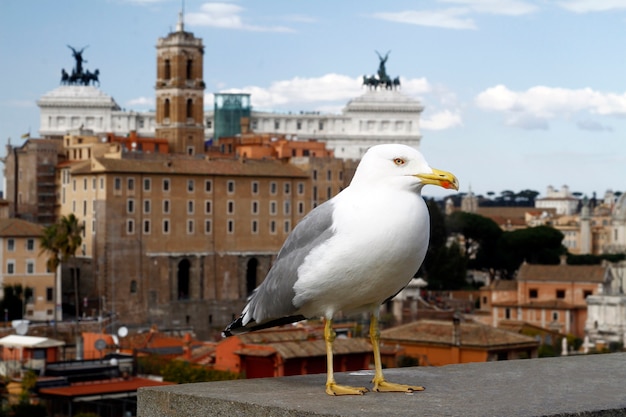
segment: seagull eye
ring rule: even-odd
[[[401,166],[406,164],[406,161],[402,158],[394,158],[393,162],[398,166]]]

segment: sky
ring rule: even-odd
[[[184,28],[203,40],[205,48],[204,75],[206,86],[205,108],[212,109],[214,92],[251,92],[253,109],[284,112],[304,110],[338,114],[350,100],[365,93],[361,77],[376,73],[380,55],[390,53],[386,65],[388,75],[401,78],[401,93],[420,101],[425,108],[420,121],[422,136],[420,148],[431,166],[453,172],[460,180],[460,191],[484,195],[506,191],[536,190],[544,197],[548,186],[568,186],[571,192],[603,196],[606,190],[626,191],[626,25],[626,0],[393,0],[385,2],[364,0],[269,1],[135,0],[1,0],[0,13],[0,155],[5,156],[5,143],[19,144],[23,133],[38,137],[39,119],[38,98],[58,87],[62,68],[70,72],[75,63],[69,46],[83,48],[84,68],[100,71],[101,90],[114,98],[123,109],[141,111],[154,109],[157,40],[175,29],[179,12],[184,8]],[[450,192],[427,186],[423,195],[440,196]]]

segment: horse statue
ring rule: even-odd
[[[69,82],[69,74],[64,70],[66,69],[62,69],[61,74],[61,84],[64,85],[68,84]]]
[[[99,75],[99,70],[97,69],[92,73],[88,70],[85,71],[82,76],[80,81],[83,85],[88,86],[91,82],[95,87],[96,83],[99,88],[100,84],[98,77]]]

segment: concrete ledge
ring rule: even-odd
[[[626,353],[608,354],[442,366],[387,369],[384,375],[392,382],[424,385],[427,391],[410,394],[370,392],[363,396],[330,397],[324,393],[325,374],[278,378],[190,384],[140,389],[138,393],[138,417],[275,416],[454,416],[475,417],[498,416],[548,416],[609,417],[626,415]],[[335,374],[339,384],[370,387],[372,371]]]

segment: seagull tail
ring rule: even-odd
[[[222,333],[222,337],[228,337],[236,335],[269,328],[294,323],[305,319],[307,318],[299,314],[294,316],[288,316],[258,324],[255,322],[251,322],[244,325],[243,322],[243,316],[239,317],[226,327]]]

